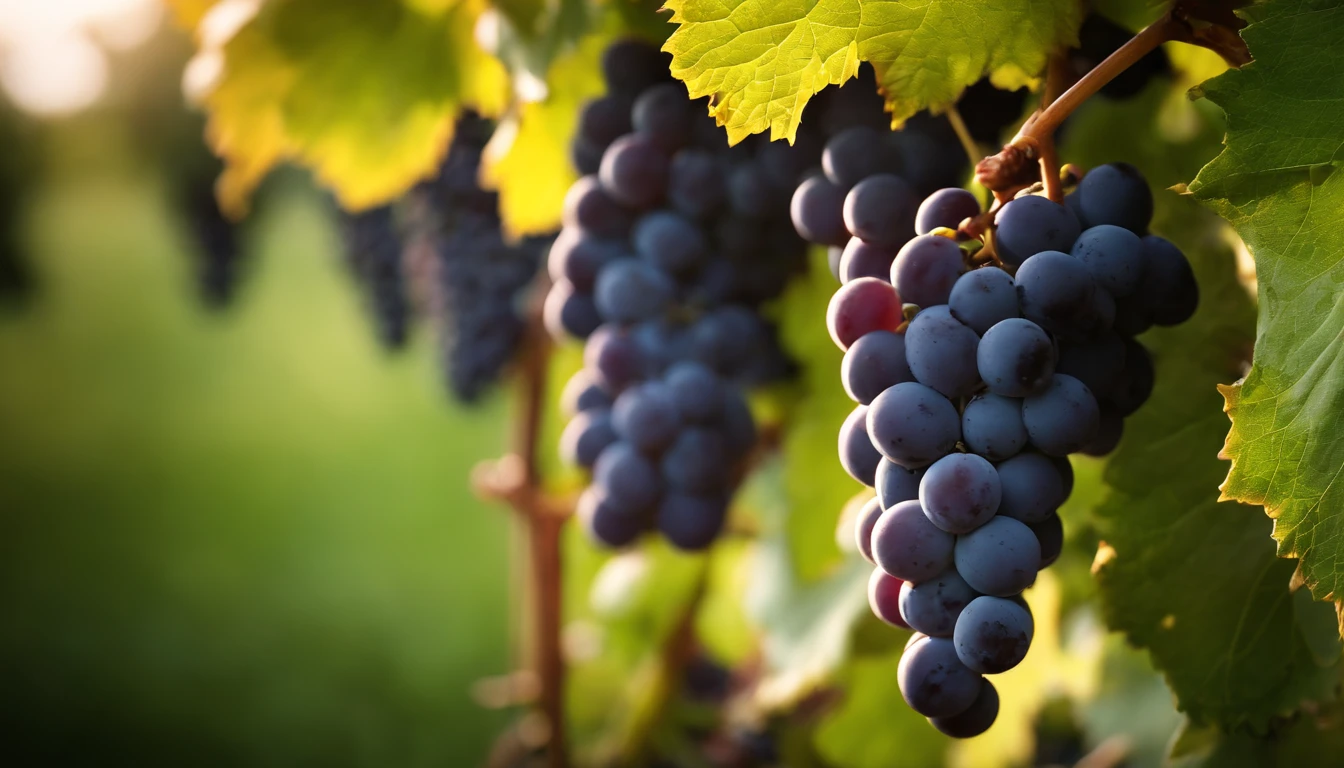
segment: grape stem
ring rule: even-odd
[[[572,512],[572,505],[545,493],[537,457],[547,388],[546,383],[551,345],[542,321],[540,300],[533,302],[517,359],[519,408],[511,452],[494,461],[481,462],[473,471],[472,485],[480,497],[508,504],[524,524],[529,544],[526,566],[530,579],[528,591],[531,621],[523,623],[531,633],[527,644],[540,684],[539,701],[547,725],[546,768],[565,768],[569,765],[564,700],[565,670],[561,644],[563,560],[561,554],[561,535],[564,522]],[[535,296],[544,296],[546,285],[537,285]]]
[[[945,115],[971,163],[976,163],[983,155],[983,150],[975,140],[955,105],[950,105],[946,110]]]
[[[1056,203],[1063,203],[1063,194],[1060,176],[1060,172],[1053,132],[1039,141],[1039,162],[1041,178],[1046,196]],[[1057,53],[1050,58],[1046,82],[1042,95],[1042,110],[1048,110],[1049,106],[1059,99],[1061,92],[1065,90],[1065,83],[1071,80],[1067,67],[1067,61],[1062,53]]]

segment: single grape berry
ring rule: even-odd
[[[714,152],[696,148],[687,148],[679,151],[671,158],[668,173],[667,200],[678,213],[696,220],[705,220],[713,217],[720,212],[726,200],[727,191],[721,165]]]
[[[876,474],[876,485],[877,497],[883,510],[903,501],[918,500],[919,486],[926,469],[908,469],[883,457],[880,462]]]
[[[900,502],[886,511],[879,517],[872,534],[872,550],[875,561],[882,570],[902,580],[920,582],[934,577],[951,566],[956,537],[934,526],[924,513],[918,501]]]
[[[867,177],[852,188],[846,195],[842,211],[844,223],[849,232],[866,242],[888,248],[898,248],[908,239],[914,214],[915,199],[913,190],[906,181],[892,174],[875,174]]]
[[[1052,333],[1069,337],[1094,325],[1096,312],[1096,284],[1086,266],[1064,252],[1048,250],[1034,254],[1022,263],[1015,276],[1022,316]]]
[[[1050,384],[1055,369],[1057,353],[1050,337],[1036,323],[1020,318],[1011,318],[1000,322],[986,331],[978,346],[976,359],[979,375],[992,393],[1007,397],[1024,397],[1041,391]]]
[[[562,458],[569,463],[590,469],[605,448],[618,440],[618,436],[613,426],[610,410],[604,409],[592,409],[578,414],[568,423],[562,433],[560,441],[560,453]]]
[[[721,416],[725,386],[723,381],[705,365],[689,360],[681,360],[672,365],[666,372],[663,379],[671,394],[679,412],[688,422],[704,424],[713,422]]]
[[[874,331],[895,331],[902,321],[902,307],[901,298],[892,286],[875,278],[861,278],[841,286],[831,298],[827,312],[827,327],[833,340],[843,351],[864,335]]]
[[[1068,252],[1081,231],[1078,221],[1067,208],[1039,195],[1027,195],[1008,202],[996,213],[993,240],[997,255],[1006,264],[1013,266],[1021,265],[1030,257],[1044,251],[1057,251]]]
[[[602,323],[602,316],[591,295],[576,291],[573,285],[563,280],[554,284],[548,292],[543,307],[543,319],[548,332],[554,337],[570,336],[574,338],[588,338]]]
[[[595,286],[597,276],[602,267],[610,262],[627,255],[619,242],[600,239],[577,228],[565,227],[552,245],[548,257],[548,272],[553,281],[568,280],[578,292],[591,293]]]
[[[1099,427],[1100,413],[1098,403],[1084,384],[1071,376],[1058,374],[1051,379],[1048,389],[1023,399],[1023,421],[1032,444],[1044,453],[1056,456],[1063,456],[1079,450],[1094,438]]]
[[[1043,521],[1029,526],[1037,538],[1041,551],[1041,561],[1040,568],[1044,569],[1054,563],[1061,554],[1064,540],[1064,535],[1061,518],[1057,514],[1052,514]]]
[[[960,420],[955,408],[947,398],[927,386],[913,382],[904,382],[887,389],[865,408],[867,427],[873,446],[890,460],[907,468],[918,468],[928,465],[952,451],[960,437]]]
[[[868,404],[882,392],[898,383],[915,381],[906,359],[906,336],[888,331],[873,331],[862,336],[846,350],[841,366],[841,380],[847,394],[857,402]]]
[[[870,608],[876,617],[886,623],[899,628],[906,629],[910,628],[901,615],[900,608],[900,595],[904,582],[876,567],[870,577],[868,588],[868,596]]]
[[[860,405],[847,417],[839,432],[839,457],[842,466],[850,476],[864,485],[873,486],[876,481],[877,467],[882,458],[869,436],[867,425],[868,406]]]
[[[959,659],[971,670],[985,674],[1002,673],[1014,667],[1024,659],[1028,651],[1034,631],[1034,623],[1029,610],[1012,600],[991,596],[982,596],[974,599],[962,610],[957,621],[953,639]]]
[[[964,608],[979,596],[954,569],[950,569],[935,577],[916,584],[907,582],[902,585],[900,593],[900,615],[911,628],[931,636],[940,637],[952,637],[959,616]]]
[[[578,228],[599,238],[622,238],[628,233],[633,218],[630,211],[619,204],[602,188],[596,175],[588,175],[580,179],[571,186],[564,197],[562,220],[565,226]]]
[[[604,189],[618,202],[631,208],[641,209],[653,207],[662,199],[666,184],[669,162],[668,155],[650,137],[640,134],[629,134],[618,139],[604,152],[598,175]]]
[[[854,530],[857,550],[867,561],[875,563],[872,551],[872,533],[877,521],[884,510],[878,498],[874,497],[863,504],[857,517]]]
[[[892,150],[882,133],[868,126],[856,125],[840,131],[826,143],[821,157],[822,167],[828,179],[839,188],[849,190],[869,176],[879,173],[896,173],[900,160]]]
[[[988,679],[982,679],[981,689],[974,702],[964,711],[955,715],[944,717],[929,718],[929,722],[939,731],[952,738],[972,738],[985,732],[993,725],[999,711],[1000,701],[997,691]]]
[[[997,467],[1000,481],[1001,497],[999,515],[1013,518],[1030,525],[1039,523],[1053,514],[1066,497],[1064,482],[1057,465],[1048,457],[1033,453],[1020,454],[1000,463]]]
[[[601,389],[590,371],[580,368],[566,383],[561,394],[561,411],[568,417],[572,417],[579,412],[602,408],[610,408],[614,399]]]
[[[609,394],[616,394],[635,381],[643,377],[647,362],[637,343],[630,334],[612,326],[601,326],[590,335],[584,349],[584,366],[594,372],[597,383]]]
[[[691,494],[710,494],[721,490],[726,483],[730,466],[727,446],[722,434],[715,430],[694,427],[682,429],[661,457],[660,466],[663,478],[669,488],[674,491]]]
[[[996,516],[987,523],[974,531],[957,537],[954,554],[956,569],[975,590],[984,594],[1005,597],[1017,594],[1033,583],[1040,565],[1040,545],[1033,532],[1024,524],[1010,517]]]
[[[924,235],[938,228],[957,229],[963,220],[979,215],[981,211],[979,202],[974,194],[964,189],[953,187],[938,190],[925,199],[920,205],[916,214],[915,231],[917,235]]]
[[[835,185],[823,176],[816,175],[803,182],[794,192],[790,207],[791,219],[798,234],[812,243],[836,246],[844,246],[850,238],[850,232],[846,228],[843,215],[845,200],[845,190]]]
[[[647,516],[614,504],[595,486],[587,488],[580,496],[576,508],[576,515],[581,526],[591,539],[601,546],[612,548],[619,548],[632,544],[648,526]]]
[[[727,505],[725,500],[718,496],[700,496],[673,492],[665,495],[658,506],[656,520],[657,529],[676,548],[688,551],[698,551],[707,548],[721,533],[726,519]]]
[[[593,468],[593,484],[602,489],[610,502],[625,510],[647,510],[654,504],[662,490],[658,471],[648,458],[642,455],[630,444],[619,441],[610,445],[599,456]]]
[[[919,494],[920,505],[931,522],[942,530],[955,534],[967,533],[981,526],[994,516],[999,507],[1001,494],[999,475],[993,465],[983,458],[974,454],[954,453],[940,459],[928,467],[920,483]]]
[[[1138,294],[1147,301],[1150,316],[1155,324],[1165,326],[1179,325],[1189,319],[1197,308],[1199,296],[1198,287],[1192,268],[1185,256],[1174,244],[1163,238],[1151,235],[1142,238],[1143,272]]]
[[[962,415],[962,439],[971,451],[992,461],[1002,461],[1019,453],[1028,444],[1028,436],[1022,420],[1020,399],[1004,397],[990,392],[975,397],[965,405]]]
[[[653,266],[666,273],[675,274],[685,273],[702,263],[706,257],[709,247],[700,228],[691,220],[671,211],[659,210],[643,216],[635,225],[632,240],[636,254]]]
[[[965,273],[958,278],[949,295],[947,303],[954,317],[981,335],[998,322],[1019,316],[1019,301],[1013,278],[997,267],[983,267]]]
[[[635,99],[631,113],[631,123],[636,133],[647,136],[659,147],[670,154],[689,143],[692,137],[692,123],[695,117],[695,104],[689,100],[685,86],[680,83],[663,83],[646,89]]]
[[[676,287],[674,282],[666,273],[647,263],[634,258],[621,258],[603,266],[597,277],[593,296],[598,310],[604,319],[625,323],[649,319],[660,315],[674,298]]]
[[[1086,174],[1076,189],[1077,206],[1087,227],[1107,224],[1123,227],[1138,235],[1145,234],[1153,212],[1153,198],[1146,181],[1140,172],[1130,164],[1119,162],[1096,167]]]
[[[838,277],[844,283],[863,277],[871,277],[883,280],[889,280],[892,262],[895,256],[894,250],[876,245],[870,244],[859,238],[853,236],[842,252]]]
[[[964,270],[963,254],[956,242],[948,238],[932,235],[921,235],[907,242],[897,254],[891,268],[891,282],[904,301],[923,307],[946,304],[954,286]]]
[[[1138,288],[1144,265],[1143,244],[1137,235],[1121,227],[1103,224],[1092,227],[1082,232],[1071,250],[1071,254],[1087,267],[1098,284],[1107,290],[1112,296],[1121,297],[1130,295]]]
[[[980,694],[983,678],[964,665],[957,656],[953,641],[945,638],[926,637],[908,647],[902,656],[898,668],[898,684],[903,697],[909,706],[921,715],[932,718],[950,717],[966,711],[972,706]]]
[[[971,396],[981,385],[981,373],[977,365],[977,349],[981,343],[975,332],[956,319],[946,305],[937,305],[923,310],[910,322],[905,335],[906,362],[916,380],[950,398]]]

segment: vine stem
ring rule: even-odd
[[[1181,37],[1185,26],[1173,13],[1168,13],[1142,30],[1080,79],[1021,128],[1009,145],[1030,152],[1035,150],[1043,139],[1051,137],[1062,122],[1085,101],[1118,75],[1163,43]]]
[[[951,105],[947,108],[945,115],[969,160],[973,164],[983,157],[983,151],[972,135],[955,105]]]
[[[561,638],[563,615],[561,534],[571,506],[545,494],[537,456],[547,391],[547,374],[552,346],[542,320],[540,298],[531,305],[518,360],[518,413],[511,452],[497,460],[478,464],[473,473],[473,486],[481,497],[508,503],[525,525],[529,543],[530,609],[532,613],[530,646],[540,686],[539,701],[547,724],[546,761],[547,768],[569,767],[565,712],[565,668]],[[544,279],[535,288],[537,297],[544,296],[547,286]]]

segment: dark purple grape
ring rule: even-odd
[[[858,552],[867,560],[875,563],[872,551],[872,532],[878,519],[884,511],[879,499],[875,497],[865,502],[855,520],[855,537]]]
[[[1098,430],[1100,414],[1098,403],[1086,386],[1077,379],[1063,374],[1055,374],[1046,390],[1023,399],[1023,422],[1033,445],[1046,454],[1062,456],[1079,450],[1094,438]]]
[[[714,421],[722,415],[723,400],[725,388],[722,380],[706,366],[692,360],[681,360],[672,365],[664,376],[664,382],[668,387],[681,414],[688,422],[706,424]]]
[[[772,184],[764,169],[755,163],[743,163],[732,169],[728,175],[728,200],[731,211],[738,216],[756,219],[769,219],[776,213],[782,192]]]
[[[833,184],[823,176],[818,175],[805,180],[793,194],[790,207],[791,219],[798,234],[810,242],[826,245],[845,246],[851,235],[845,224],[843,212],[846,198],[845,191]]]
[[[838,187],[848,190],[874,174],[882,173],[895,174],[899,169],[899,157],[892,149],[884,134],[872,127],[857,124],[841,131],[827,141],[821,157],[822,166],[827,178]]]
[[[905,336],[887,331],[873,331],[861,337],[846,350],[841,366],[841,380],[847,394],[857,402],[867,404],[888,388],[896,384],[914,380],[905,356]]]
[[[868,243],[894,249],[900,247],[909,239],[915,208],[915,192],[901,177],[889,174],[870,175],[852,188],[845,197],[843,208],[843,218],[846,230]]]
[[[563,280],[553,284],[547,294],[543,308],[543,320],[548,331],[553,337],[560,338],[566,336],[582,339],[593,333],[602,324],[602,317],[591,295],[577,292],[572,284]]]
[[[988,393],[975,396],[966,404],[962,414],[962,439],[971,451],[992,461],[1002,461],[1019,453],[1028,444],[1028,436],[1021,418],[1021,400]]]
[[[1132,339],[1127,338],[1123,340],[1125,351],[1125,366],[1107,397],[1106,401],[1109,406],[1123,416],[1129,416],[1140,408],[1150,397],[1155,383],[1155,374],[1150,356],[1142,344]]]
[[[595,330],[588,338],[584,351],[584,365],[592,372],[597,383],[607,392],[613,394],[618,393],[630,384],[644,376],[647,362],[635,340],[627,333],[613,326],[604,326]]]
[[[727,501],[719,496],[697,496],[673,492],[666,495],[658,506],[657,515],[657,528],[675,548],[688,551],[699,551],[707,548],[722,533],[727,513]]]
[[[1145,234],[1153,212],[1153,198],[1147,182],[1138,170],[1127,163],[1112,163],[1094,168],[1083,177],[1076,190],[1077,204],[1086,226],[1093,227],[1103,224],[1119,226],[1139,235]]]
[[[928,196],[920,205],[916,214],[915,231],[917,235],[925,235],[938,228],[957,229],[964,219],[974,217],[980,214],[981,210],[979,202],[974,194],[962,188],[952,187],[939,190]]]
[[[954,317],[981,335],[998,322],[1019,316],[1017,291],[1012,277],[998,267],[983,267],[965,273],[957,279],[950,292],[947,303]]]
[[[593,485],[598,487],[609,502],[625,510],[646,510],[654,504],[662,490],[658,471],[648,458],[642,455],[630,444],[619,441],[610,445],[599,456],[593,468]]]
[[[635,99],[631,112],[631,122],[635,133],[647,136],[659,147],[669,154],[689,144],[692,138],[692,124],[696,114],[696,105],[690,101],[685,86],[675,81],[656,85],[645,90]]]
[[[842,425],[839,434],[838,448],[841,465],[850,476],[865,485],[873,486],[876,480],[877,467],[882,458],[869,436],[867,429],[868,406],[860,405],[848,416]]]
[[[654,46],[642,40],[624,39],[611,43],[603,53],[601,61],[602,74],[609,90],[623,94],[637,94],[652,86],[667,80],[669,76],[670,56],[663,54]]]
[[[1123,433],[1124,417],[1114,410],[1103,407],[1101,411],[1098,430],[1094,438],[1087,444],[1080,449],[1081,453],[1091,456],[1100,457],[1108,455],[1117,448]]]
[[[627,389],[616,398],[613,408],[612,422],[618,436],[643,453],[656,453],[667,447],[677,436],[683,424],[671,389],[664,383],[655,381],[640,384]]]
[[[1005,597],[1017,594],[1034,582],[1040,563],[1040,546],[1034,534],[1026,525],[1012,518],[999,515],[974,531],[956,538],[954,559],[957,571],[975,590],[984,594]]]
[[[874,560],[883,571],[902,580],[920,582],[934,577],[951,567],[956,537],[936,527],[924,513],[918,501],[907,501],[899,503],[884,511],[875,524],[872,535],[872,548]]]
[[[945,717],[929,718],[929,722],[939,731],[952,738],[971,738],[981,735],[991,727],[996,719],[1000,705],[999,697],[995,688],[989,680],[982,678],[981,689],[974,702],[963,712]]]
[[[1013,266],[1022,265],[1030,256],[1046,251],[1060,251],[1067,254],[1082,230],[1078,221],[1068,209],[1044,197],[1036,195],[1027,195],[1008,202],[995,214],[994,246],[998,257],[1006,264]]]
[[[590,175],[581,178],[570,187],[564,199],[562,219],[566,227],[574,227],[600,238],[623,238],[629,232],[633,217],[630,211],[619,204],[602,188],[596,176]]]
[[[566,383],[561,394],[561,410],[567,417],[572,417],[578,412],[596,409],[609,408],[613,403],[613,398],[601,389],[588,369],[579,369]]]
[[[627,323],[650,319],[663,313],[674,297],[675,284],[667,274],[648,263],[632,258],[621,258],[604,265],[598,275],[593,295],[597,308],[605,320]]]
[[[992,393],[1007,397],[1024,397],[1044,390],[1050,383],[1055,370],[1057,353],[1050,337],[1036,323],[1020,318],[1011,318],[997,323],[985,333],[978,346],[976,359],[979,375]]]
[[[919,714],[932,718],[950,717],[966,711],[972,706],[980,694],[983,678],[959,661],[952,639],[926,637],[908,647],[902,656],[898,669],[898,685],[907,704]]]
[[[1146,303],[1153,323],[1163,326],[1173,326],[1184,322],[1192,317],[1198,305],[1199,295],[1198,286],[1191,266],[1182,252],[1173,244],[1164,238],[1148,235],[1142,239],[1143,273],[1137,295]]]
[[[1074,244],[1070,253],[1087,267],[1097,283],[1115,297],[1123,297],[1131,294],[1138,288],[1144,265],[1143,244],[1137,235],[1121,227],[1103,224],[1084,230]]]
[[[754,420],[747,401],[740,391],[735,388],[725,387],[720,423],[731,457],[744,457],[755,445],[757,434]]]
[[[926,466],[952,451],[960,437],[960,420],[955,408],[947,398],[927,386],[913,382],[904,382],[891,387],[878,396],[866,410],[867,430],[873,445],[886,457],[908,469]]]
[[[604,152],[598,174],[603,187],[616,201],[631,208],[642,209],[653,207],[662,199],[666,186],[669,163],[668,155],[649,138],[641,134],[629,134],[618,139]]]
[[[952,290],[964,270],[963,254],[956,242],[948,238],[932,235],[921,235],[911,240],[900,249],[891,267],[891,281],[904,302],[912,303],[925,308],[948,303]]]
[[[726,187],[721,163],[714,153],[702,149],[688,148],[677,152],[671,159],[668,174],[668,185],[667,198],[672,207],[680,213],[693,219],[700,220],[710,219],[720,213],[726,201]]]
[[[632,235],[632,242],[636,253],[649,264],[668,274],[680,274],[688,272],[703,262],[708,254],[708,244],[700,228],[693,221],[671,211],[659,210],[645,215],[636,223]]]
[[[1029,525],[1037,524],[1049,517],[1066,498],[1063,479],[1055,463],[1048,457],[1033,452],[1015,456],[1000,463],[997,467],[1001,489],[999,515],[1016,519]]]
[[[632,131],[630,116],[631,103],[629,99],[613,94],[586,101],[579,114],[576,134],[590,146],[603,150],[616,139]]]
[[[590,538],[603,547],[618,548],[632,544],[647,527],[648,523],[647,515],[637,511],[633,512],[611,503],[596,487],[590,487],[581,494],[576,507],[576,515],[581,526]]]
[[[960,612],[978,595],[953,568],[916,585],[908,581],[902,585],[900,596],[900,612],[906,623],[915,630],[934,637],[952,637]]]
[[[953,639],[959,659],[971,670],[985,674],[1002,673],[1014,667],[1024,659],[1028,651],[1034,631],[1034,623],[1029,610],[1012,600],[991,596],[982,596],[974,599],[963,609],[957,621]]]
[[[686,428],[681,431],[663,455],[661,465],[663,477],[668,487],[674,491],[693,494],[707,494],[723,489],[730,465],[725,439],[718,431],[702,428]]]
[[[604,449],[619,439],[612,424],[611,412],[605,409],[594,409],[578,413],[567,425],[561,435],[560,452],[562,458],[569,463],[588,468],[592,467]]]
[[[1084,341],[1072,342],[1062,342],[1059,346],[1059,357],[1055,372],[1075,377],[1086,385],[1099,401],[1104,401],[1109,395],[1124,371],[1126,358],[1126,347],[1121,337],[1113,331],[1105,331]]]
[[[596,277],[602,266],[627,254],[619,242],[599,239],[576,228],[565,227],[550,248],[548,259],[548,272],[553,281],[567,280],[580,292],[591,293],[595,285]]]
[[[893,250],[868,243],[854,236],[842,251],[838,277],[844,283],[864,277],[878,278],[885,281],[889,279],[895,254]]]
[[[1092,327],[1096,319],[1096,284],[1086,266],[1066,253],[1058,251],[1042,251],[1022,262],[1015,276],[1022,316],[1051,332],[1065,337],[1076,336]]]
[[[916,380],[950,398],[967,397],[976,391],[981,383],[981,373],[977,366],[977,348],[981,343],[975,332],[956,319],[945,304],[923,309],[910,323],[905,334],[906,359]]]
[[[1044,569],[1054,563],[1058,558],[1062,551],[1064,537],[1062,523],[1059,515],[1053,513],[1043,521],[1029,526],[1037,538],[1041,549],[1041,561],[1040,568]]]
[[[876,474],[876,489],[878,499],[883,509],[889,508],[900,502],[918,499],[919,488],[925,469],[909,469],[884,458],[880,461]]]
[[[962,534],[975,530],[993,517],[1000,504],[1001,490],[999,476],[994,466],[987,460],[975,454],[953,453],[938,460],[928,467],[920,483],[919,500],[924,513],[934,525],[952,534]],[[920,628],[933,636],[939,633]]]

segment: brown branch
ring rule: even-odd
[[[526,525],[529,542],[530,605],[534,615],[531,623],[533,663],[540,684],[538,696],[545,725],[547,768],[568,768],[565,708],[565,670],[561,639],[563,615],[561,533],[572,506],[546,495],[539,467],[538,450],[544,413],[551,344],[542,320],[541,300],[549,284],[543,273],[537,285],[518,358],[518,413],[511,452],[497,460],[480,464],[473,470],[472,485],[481,497],[506,502]]]

